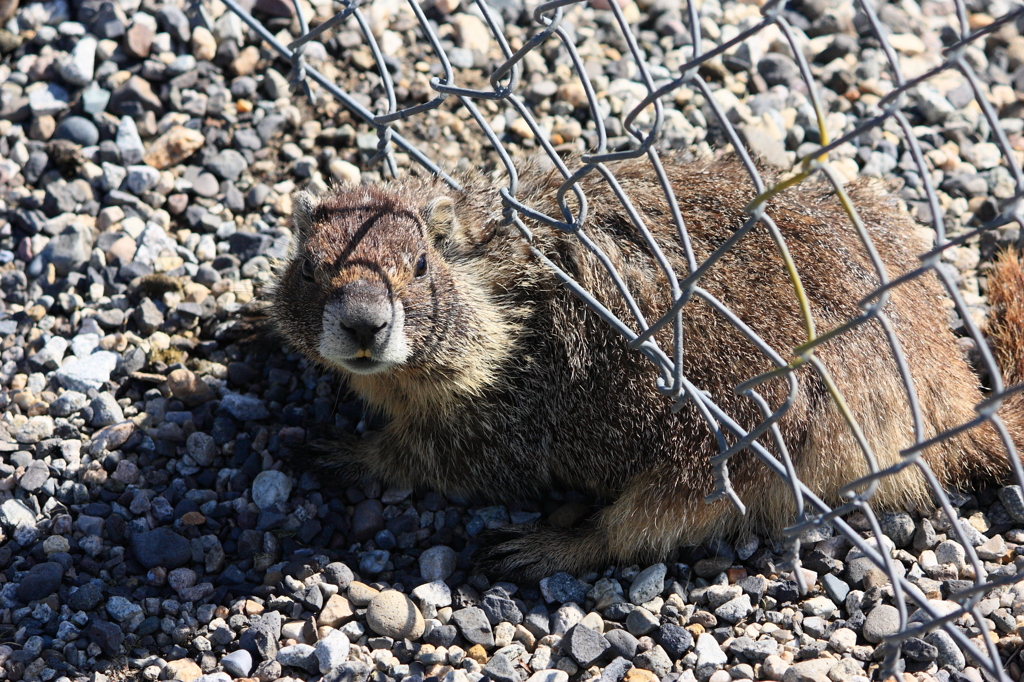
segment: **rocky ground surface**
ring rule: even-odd
[[[844,539],[822,531],[804,542],[804,570],[811,591],[801,596],[774,540],[755,537],[681,553],[672,563],[551,577],[537,586],[492,583],[470,570],[474,538],[485,529],[572,512],[584,502],[569,493],[514,507],[473,507],[428,491],[329,487],[329,481],[289,467],[287,456],[318,423],[353,428],[364,416],[336,382],[278,348],[241,343],[237,311],[258,296],[289,242],[290,192],[299,187],[380,180],[379,169],[365,165],[378,144],[374,132],[327,98],[313,108],[288,92],[288,67],[217,0],[196,6],[140,0],[0,3],[0,209],[0,680],[317,680],[355,682],[434,678],[448,682],[687,681],[769,680],[852,682],[877,674],[882,639],[900,626],[891,583]],[[1024,497],[1014,486],[953,496],[958,519],[900,514],[883,518],[881,544],[914,587],[943,609],[950,595],[971,586],[975,570],[951,527],[959,523],[990,577],[1009,577],[1024,566]],[[946,71],[911,93],[905,106],[925,154],[949,234],[957,235],[997,215],[1016,184],[964,77]],[[786,168],[821,139],[801,79],[778,29],[769,28],[702,67],[701,74],[746,141],[770,165]],[[893,84],[883,53],[850,2],[797,0],[784,11],[819,83],[832,138],[867,117]],[[564,52],[553,43],[526,55],[522,89],[545,134],[560,152],[580,151],[597,140],[585,99]],[[609,13],[574,6],[565,18],[595,86],[613,149],[625,146],[620,116],[645,94]],[[962,56],[976,71],[1020,164],[1024,141],[1024,22],[1018,19],[966,48]],[[364,9],[395,82],[400,107],[427,101],[437,62],[417,39],[412,13],[396,0],[375,0]],[[932,69],[959,33],[952,2],[907,2],[879,7],[906,78]],[[891,121],[832,153],[840,175],[886,177],[925,225],[932,219],[919,174]],[[449,169],[497,165],[464,108],[450,103],[395,126]],[[482,85],[499,60],[496,46],[466,1],[436,0],[426,9],[463,84]],[[383,94],[370,50],[353,24],[330,32],[305,55],[367,107],[380,108]],[[675,0],[647,0],[624,7],[658,82],[690,58],[688,30]],[[664,146],[700,155],[725,146],[724,134],[700,93],[683,87],[668,95]],[[985,592],[978,607],[1011,679],[1021,679],[1024,583],[1009,582]],[[983,675],[946,633],[939,630],[903,644],[904,679],[981,682]],[[1018,241],[1019,228],[1010,224],[947,251],[944,259],[978,322],[985,319],[985,271],[996,247]],[[705,50],[758,21],[754,4],[705,0],[700,8]],[[505,103],[483,102],[480,110],[513,152],[536,148],[536,133]],[[299,29],[286,2],[257,0],[255,12],[286,43]],[[495,2],[514,50],[530,35],[529,16],[514,0]],[[1016,7],[1006,0],[973,0],[967,18],[976,30]],[[980,642],[979,624],[966,616],[953,625]],[[314,0],[314,25],[341,7]]]

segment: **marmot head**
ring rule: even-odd
[[[488,316],[480,317],[481,298],[470,282],[456,272],[450,259],[456,243],[468,236],[456,220],[454,200],[433,184],[414,190],[397,186],[342,188],[320,198],[305,192],[295,195],[293,217],[294,242],[291,257],[280,271],[273,295],[272,315],[277,327],[291,345],[318,363],[370,380],[371,376],[383,378],[405,370],[426,370],[435,377],[459,374],[459,364],[470,360],[457,350],[472,354],[472,337],[488,331],[481,328]]]

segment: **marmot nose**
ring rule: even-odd
[[[392,319],[392,307],[386,289],[363,280],[358,280],[343,287],[343,311],[339,321],[340,329],[361,349],[370,349],[379,341],[386,331]]]
[[[361,349],[368,349],[373,346],[376,338],[379,333],[385,330],[388,325],[387,321],[379,323],[365,319],[349,321],[341,325],[343,330],[348,333]]]

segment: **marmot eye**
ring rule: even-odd
[[[426,254],[421,254],[418,259],[415,267],[414,276],[418,278],[426,274],[427,270],[427,263]]]
[[[301,265],[301,273],[304,279],[311,281],[314,280],[314,270],[311,262],[307,259],[303,258]]]

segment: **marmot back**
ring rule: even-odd
[[[389,420],[381,432],[324,445],[324,463],[347,477],[370,475],[389,483],[489,499],[533,497],[555,487],[578,490],[609,502],[578,528],[514,527],[484,551],[484,566],[504,576],[535,580],[556,571],[581,572],[608,564],[659,560],[677,546],[752,532],[773,533],[793,520],[794,505],[788,485],[754,455],[744,450],[729,461],[731,485],[748,507],[744,516],[726,501],[703,502],[714,487],[710,458],[719,452],[718,442],[691,400],[674,413],[671,399],[657,392],[655,366],[557,280],[512,227],[503,225],[497,188],[476,176],[458,194],[436,180],[412,179],[376,187],[343,188],[319,199],[305,193],[296,197],[294,255],[281,270],[273,296],[272,319],[289,344],[317,363],[345,375],[350,386]],[[700,278],[700,291],[683,309],[685,376],[746,430],[764,420],[759,406],[733,389],[775,366],[713,306],[719,301],[784,358],[807,340],[796,296],[771,235],[759,223]],[[771,200],[768,211],[789,245],[820,334],[862,313],[856,304],[880,284],[871,262],[830,187],[805,183]],[[921,409],[926,438],[970,421],[982,394],[946,323],[939,286],[930,272],[893,289],[885,311],[902,347]],[[914,426],[905,389],[882,328],[869,322],[831,340],[817,349],[883,469],[899,461],[899,452],[914,443]],[[805,366],[794,374],[800,391],[778,426],[799,478],[826,503],[838,505],[841,486],[869,472],[864,456],[817,373]],[[665,164],[699,264],[745,222],[744,208],[753,197],[746,174],[735,160],[686,164],[667,159]],[[585,231],[618,270],[648,323],[662,316],[671,304],[666,278],[608,185],[593,173],[581,181],[591,209]],[[993,428],[985,424],[936,444],[922,455],[943,485],[953,488],[1006,473],[1008,461]],[[892,279],[912,269],[925,246],[915,241],[912,222],[882,193],[859,181],[847,188]],[[529,220],[536,248],[623,320],[633,319],[621,295],[599,260],[574,236]],[[628,161],[615,165],[616,177],[677,273],[687,273],[685,255],[659,184],[644,161]],[[873,501],[879,509],[929,508],[931,491],[915,466],[883,480]],[[555,194],[562,176],[530,165],[520,173],[518,197],[526,204],[556,216]],[[757,387],[772,411],[785,402],[790,386],[781,377]],[[1018,410],[1007,408],[1014,440],[1021,443]],[[661,348],[671,355],[671,331],[656,335]],[[778,455],[768,437],[758,441]]]

